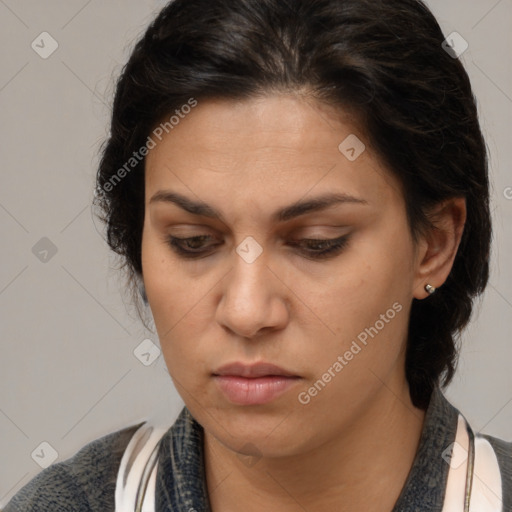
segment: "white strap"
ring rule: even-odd
[[[468,433],[469,426],[463,416],[459,414],[456,436],[452,449],[443,512],[503,512],[502,495],[502,484],[500,470],[497,458],[493,448],[488,441],[480,435],[475,435],[473,447]],[[467,481],[471,489],[469,504],[469,508],[465,508],[467,493]],[[469,456],[474,449],[474,459],[472,475],[467,473],[471,468]]]
[[[464,512],[464,508],[468,465],[469,439],[465,419],[459,414],[455,441],[452,446],[452,451],[449,464],[450,468],[448,476],[445,495],[445,499],[442,512]]]
[[[154,426],[147,422],[137,430],[128,444],[122,457],[117,477],[115,496],[115,512],[134,512],[139,509],[148,512],[155,512],[155,504],[154,500],[156,477],[158,443],[167,430],[169,426]],[[138,503],[144,494],[143,509]]]
[[[485,439],[478,435],[475,438],[475,461],[470,512],[502,512],[503,508],[502,497],[502,481],[498,461],[494,450],[490,443]]]
[[[158,459],[152,469],[149,480],[147,488],[141,510],[141,512],[155,512],[155,502],[156,480],[156,476],[158,464]]]

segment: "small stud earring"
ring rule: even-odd
[[[425,289],[431,296],[436,290],[436,288],[429,284],[428,284],[426,286],[425,284]]]

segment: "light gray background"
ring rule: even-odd
[[[2,236],[0,275],[0,342],[0,507],[41,470],[33,450],[43,462],[52,452],[41,442],[48,442],[56,451],[60,462],[94,439],[137,422],[157,412],[171,422],[182,407],[161,356],[149,366],[143,365],[132,352],[146,338],[159,341],[141,325],[133,310],[125,305],[115,262],[94,223],[90,207],[100,144],[107,133],[114,82],[134,43],[164,2],[153,0],[0,0],[0,117],[1,162],[0,221]],[[511,30],[512,0],[432,0],[428,2],[447,34],[456,30],[470,43],[462,58],[472,79],[491,156],[492,197],[495,235],[492,280],[470,328],[465,332],[458,374],[446,393],[454,405],[462,410],[478,431],[512,440],[512,266],[512,188],[511,156],[512,108]],[[49,32],[60,46],[48,59],[42,59],[30,46],[43,30]],[[45,236],[57,247],[57,254],[42,263],[31,250]]]

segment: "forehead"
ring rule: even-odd
[[[350,116],[336,108],[317,102],[310,98],[287,95],[273,95],[241,101],[223,100],[199,101],[191,112],[182,116],[177,124],[163,134],[146,159],[146,200],[159,189],[172,187],[188,194],[193,193],[204,199],[215,192],[216,197],[229,201],[236,195],[246,201],[261,200],[279,200],[284,194],[297,199],[308,193],[333,191],[356,196],[366,195],[368,201],[384,200],[397,193],[399,188],[396,180],[381,164],[373,154],[369,143]]]
[[[337,139],[345,132],[353,134],[356,130],[352,118],[340,110],[304,96],[282,94],[253,98],[246,100],[225,100],[219,99],[200,101],[193,110],[179,119],[177,124],[169,128],[152,154],[159,153],[159,149],[171,145],[174,149],[182,143],[189,143],[193,140],[197,148],[203,151],[223,152],[260,149],[274,150],[279,147],[295,149],[307,143],[307,149],[321,152],[332,146],[332,140],[324,138],[330,133]]]

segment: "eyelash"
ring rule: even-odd
[[[322,245],[327,245],[327,248],[320,251],[314,250],[303,250],[302,252],[307,254],[311,258],[319,260],[326,259],[334,256],[341,252],[347,245],[349,237],[347,234],[334,239],[303,239],[296,242],[292,242],[289,244],[295,247],[300,247],[302,242],[311,242]],[[204,239],[213,239],[208,235],[199,235],[194,237],[182,238],[167,236],[167,243],[173,251],[183,258],[192,259],[197,259],[209,252],[207,250],[199,251],[191,251],[183,248],[182,243],[187,243],[193,240]]]

